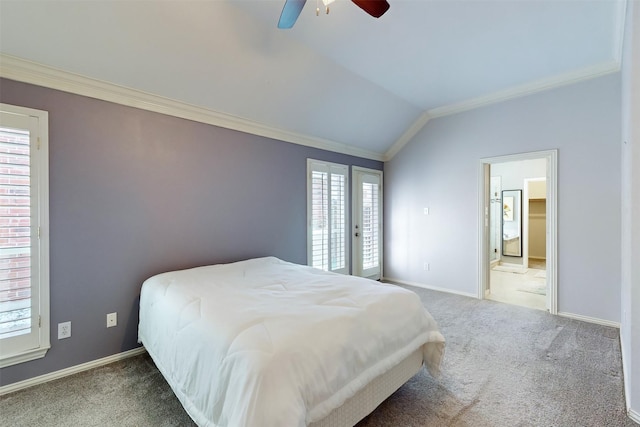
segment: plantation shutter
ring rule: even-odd
[[[362,266],[363,270],[379,267],[379,232],[380,228],[379,207],[379,186],[377,183],[363,182],[362,195],[362,237],[363,241],[362,246]]]
[[[308,264],[316,268],[348,274],[347,241],[347,200],[348,166],[309,160],[308,165],[308,255]]]
[[[328,261],[329,251],[329,229],[327,221],[328,203],[329,199],[328,172],[312,171],[312,187],[311,210],[312,221],[311,228],[311,266],[325,270],[328,270],[329,260]]]
[[[47,112],[0,104],[0,224],[0,368],[44,356],[49,347],[48,266],[48,238],[46,234],[48,226],[48,187]]]
[[[0,339],[31,333],[31,241],[30,174],[30,144],[29,131],[4,128],[0,128]]]

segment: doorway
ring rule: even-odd
[[[382,276],[382,171],[357,167],[352,167],[352,180],[353,186],[352,191],[353,197],[352,208],[353,264],[352,274],[358,276],[379,280]]]
[[[557,313],[557,239],[556,234],[557,178],[557,150],[545,151],[481,159],[479,185],[479,277],[478,294],[481,299],[489,299],[546,310],[553,314]]]

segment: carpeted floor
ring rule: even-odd
[[[441,378],[435,380],[422,370],[360,423],[358,427],[403,426],[467,426],[471,427],[494,426],[637,426],[625,414],[618,330],[550,315],[542,311],[415,288],[410,288],[418,293],[438,323],[448,343]],[[119,426],[194,426],[147,354],[0,397],[0,426]]]

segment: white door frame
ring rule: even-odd
[[[362,260],[358,258],[360,253],[358,246],[361,240],[353,238],[357,230],[354,229],[358,215],[359,208],[358,203],[358,194],[360,193],[359,182],[357,178],[357,174],[369,174],[378,176],[380,185],[379,192],[379,246],[379,256],[380,270],[379,277],[375,278],[380,280],[383,276],[383,211],[383,171],[356,166],[352,166],[352,174],[351,178],[352,186],[352,207],[351,224],[352,236],[351,240],[352,244],[352,275],[362,276]]]
[[[496,243],[496,253],[497,255],[495,260],[491,261],[490,258],[491,248],[489,248],[489,259],[490,265],[494,263],[497,264],[501,261],[502,255],[502,240],[500,243]],[[502,184],[502,176],[490,177],[489,186],[490,191],[492,187],[491,179],[494,178],[500,181],[499,190],[500,188],[499,195],[493,195],[489,191],[489,200],[497,196],[501,198]],[[501,227],[497,231],[501,236],[502,232]],[[489,202],[489,210],[491,210],[491,202]],[[489,235],[489,239],[493,238]],[[489,215],[489,219],[491,219],[490,217]],[[490,223],[489,226],[490,228]]]
[[[536,159],[545,159],[547,163],[546,189],[547,195],[546,229],[547,237],[546,241],[547,267],[547,308],[551,314],[557,314],[558,310],[557,297],[557,164],[558,150],[542,151],[509,155],[480,159],[478,177],[478,228],[479,232],[478,267],[478,299],[484,299],[489,282],[489,221],[490,165],[494,163],[500,163]]]

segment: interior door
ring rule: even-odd
[[[382,171],[355,167],[352,170],[353,193],[353,218],[352,225],[353,247],[353,275],[379,280],[382,276]]]

